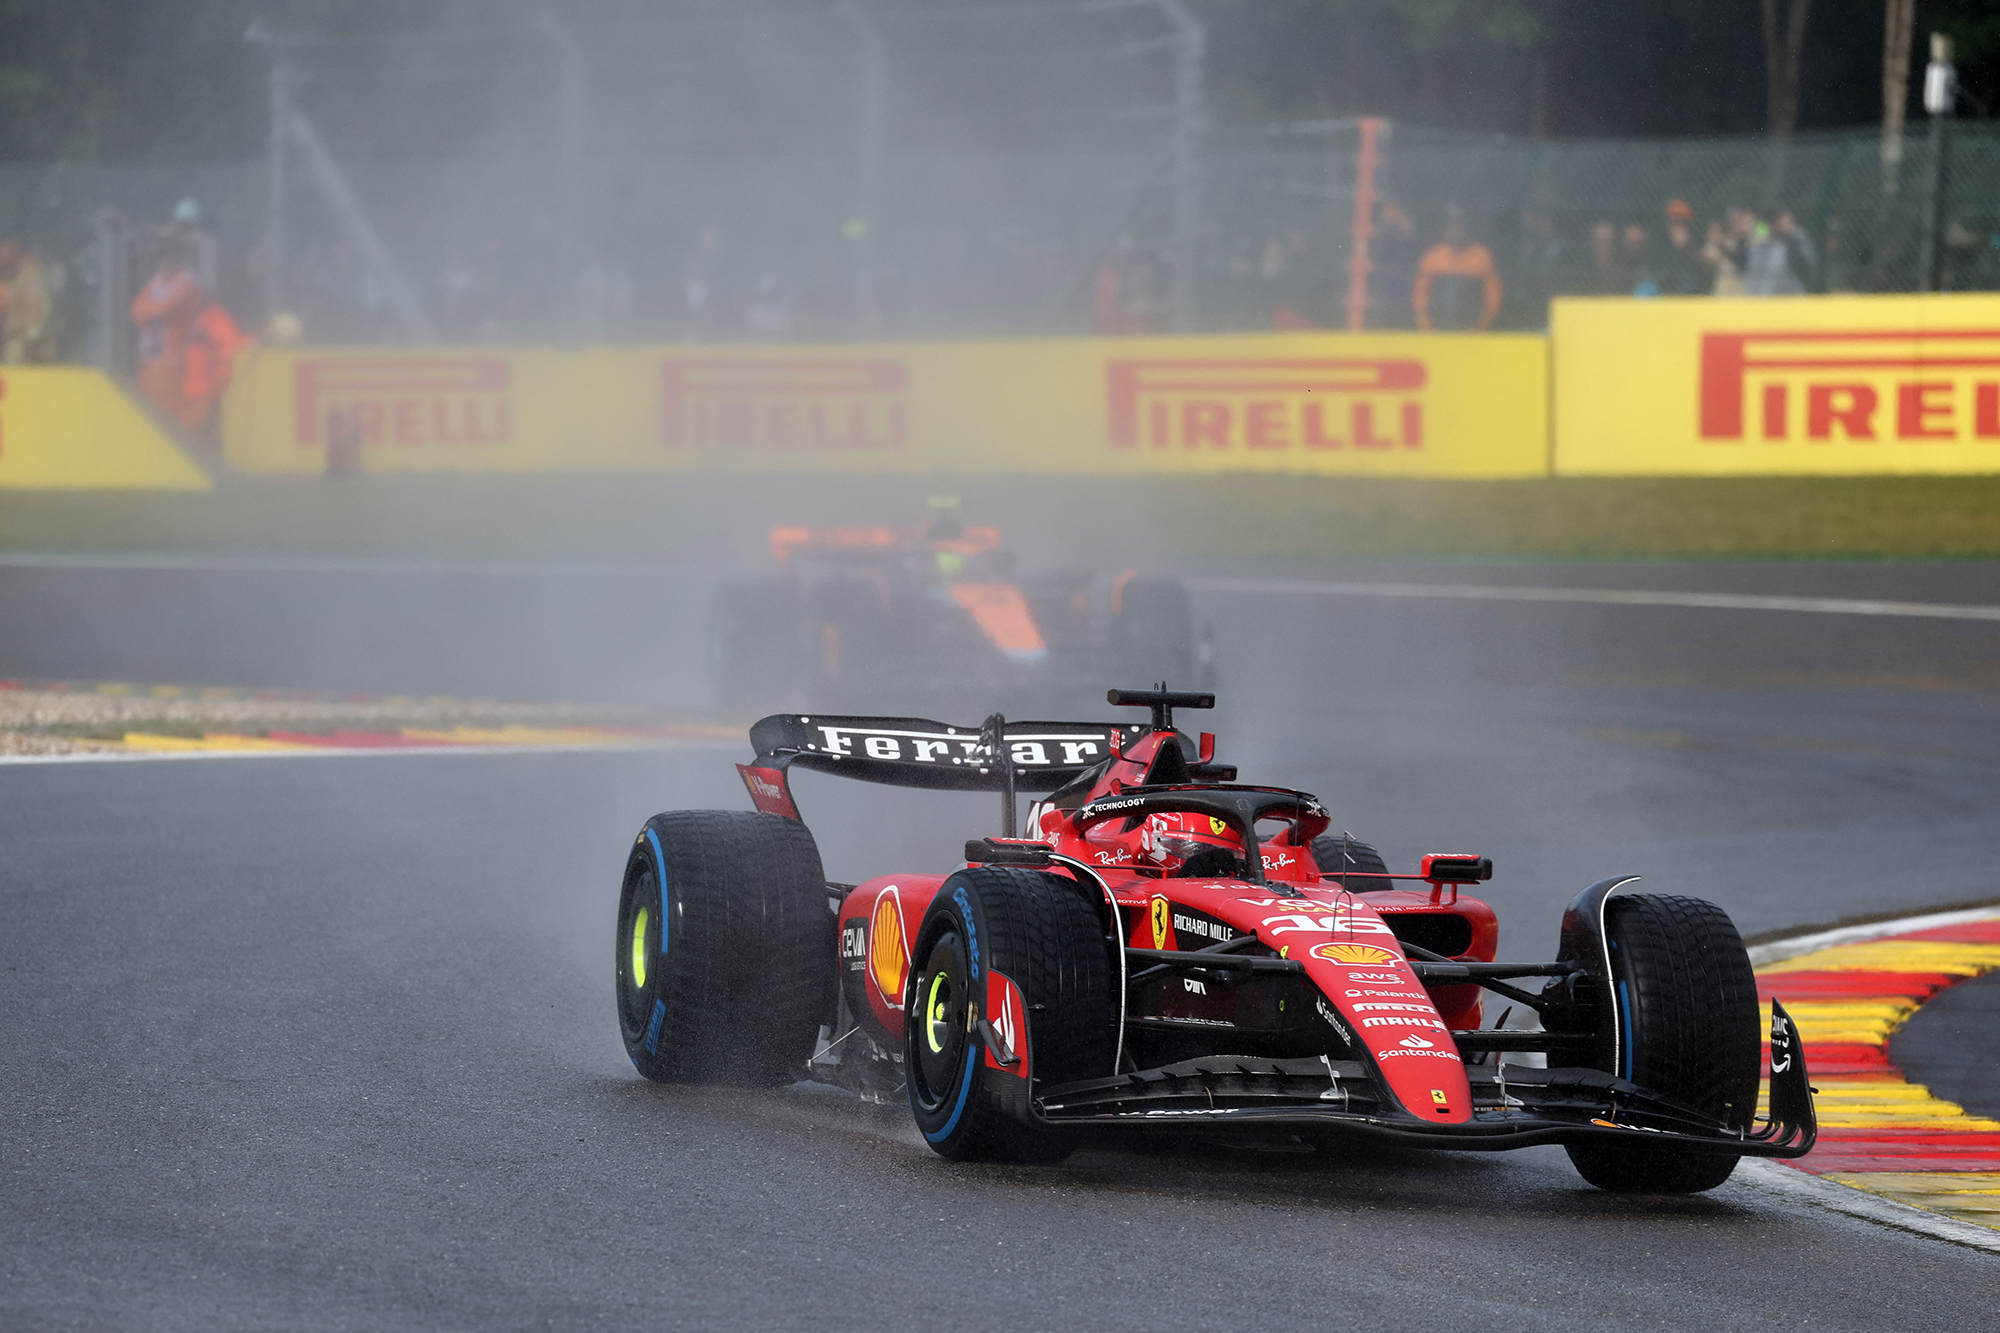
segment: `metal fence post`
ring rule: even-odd
[[[1924,106],[1930,117],[1930,148],[1927,163],[1918,281],[1920,291],[1933,292],[1939,290],[1941,262],[1940,230],[1944,224],[1942,204],[1945,158],[1948,145],[1948,123],[1956,102],[1956,76],[1951,38],[1935,31],[1930,40],[1931,59],[1925,73]]]
[[[129,371],[132,351],[131,339],[125,336],[124,304],[128,285],[128,237],[123,218],[110,207],[99,207],[92,216],[96,266],[96,306],[88,350],[88,361],[109,372],[120,375]]]
[[[286,310],[286,277],[287,255],[286,219],[288,151],[297,68],[293,51],[298,39],[280,36],[259,21],[252,24],[244,39],[265,49],[271,62],[269,73],[270,112],[265,240],[266,252],[265,278],[267,318],[274,318]]]
[[[1362,117],[1358,123],[1358,139],[1355,167],[1356,174],[1352,216],[1346,327],[1354,331],[1364,330],[1369,303],[1369,276],[1373,268],[1370,251],[1373,234],[1376,170],[1379,163],[1378,142],[1385,123],[1380,117]]]

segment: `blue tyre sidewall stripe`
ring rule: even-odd
[[[668,905],[667,877],[662,846],[655,830],[649,826],[645,831],[655,859],[660,893],[660,956],[666,956],[669,948],[669,926],[670,916]]]
[[[978,1075],[977,1062],[982,1050],[981,1045],[968,1034],[965,1064],[961,1073],[959,1093],[952,1111],[946,1122],[936,1131],[924,1131],[927,1142],[936,1143],[948,1138],[959,1124],[968,1103],[973,1084]],[[961,888],[955,898],[958,914],[961,918],[960,929],[968,939],[976,936],[976,927],[971,920],[972,912]],[[915,1085],[910,1083],[913,1110],[915,1107]],[[972,969],[968,947],[968,972]],[[913,967],[912,973],[913,979],[917,974]]]
[[[961,1090],[951,1116],[941,1128],[933,1132],[926,1131],[927,1140],[934,1143],[948,1137],[956,1127],[966,1106],[975,1075],[975,1062],[981,1049],[978,1044],[968,1041],[966,1062],[961,1079]]]
[[[1627,982],[1621,978],[1618,983],[1619,1008],[1624,1048],[1622,1061],[1624,1068],[1622,1076],[1628,1081],[1632,1080],[1635,1067],[1635,1054],[1633,1047],[1631,1007]]]

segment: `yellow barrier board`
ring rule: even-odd
[[[1555,471],[1563,475],[1675,475],[1977,473],[2000,471],[2000,295],[1565,300],[1554,304]]]
[[[1042,340],[797,346],[255,351],[240,360],[223,419],[226,455],[237,469],[263,474],[323,470],[330,424],[359,433],[368,471],[795,471],[1079,475],[1244,471],[1402,476],[1514,477],[1547,473],[1547,340],[1525,335],[1303,333],[1182,338]]]
[[[75,367],[0,366],[0,488],[37,489],[134,489],[200,491],[212,490],[211,483],[160,428],[102,371]]]

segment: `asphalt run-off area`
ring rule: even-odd
[[[1052,1168],[963,1167],[931,1155],[900,1106],[877,1107],[815,1084],[758,1094],[646,1084],[623,1055],[611,999],[617,878],[632,836],[656,810],[746,804],[731,764],[750,749],[721,742],[682,746],[0,764],[0,1328],[763,1327],[1393,1328],[1963,1330],[1993,1327],[2000,1232],[1896,1197],[1765,1166],[1700,1197],[1614,1196],[1587,1187],[1555,1147],[1492,1155],[1113,1142]],[[1455,565],[1260,562],[1185,569],[1216,648],[1219,754],[1253,779],[1307,788],[1394,864],[1433,850],[1490,855],[1506,953],[1550,955],[1562,906],[1590,881],[1636,872],[1649,890],[1713,898],[1756,940],[2000,900],[2000,581],[1986,564]],[[154,681],[705,707],[699,627],[706,577],[636,566],[11,557],[0,561],[0,677]],[[805,774],[795,787],[834,880],[955,865],[964,838],[993,831],[988,799],[865,787]],[[1908,1080],[1975,1117],[2000,1117],[1991,979],[1938,991],[1882,1049]],[[1047,700],[1051,717],[1102,718],[1101,691]]]

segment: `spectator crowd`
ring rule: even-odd
[[[532,229],[443,247],[438,261],[411,284],[437,339],[456,344],[807,341],[873,336],[1166,332],[1177,326],[1179,292],[1168,247],[1123,233],[1095,261],[1014,221],[990,226],[897,231],[864,248],[865,228],[852,221],[817,246],[782,246],[714,223],[692,227],[679,242],[634,250]],[[1669,199],[1653,216],[1589,216],[1530,206],[1504,229],[1453,204],[1423,215],[1388,197],[1373,212],[1361,326],[1372,330],[1544,329],[1550,299],[1567,295],[1618,297],[1768,296],[1909,288],[1918,246],[1908,230],[1870,233],[1865,249],[1846,244],[1838,215],[1819,218],[1815,235],[1792,209],[1728,206],[1704,220],[1684,198]],[[234,357],[249,343],[230,307],[266,300],[269,257],[261,244],[226,253],[192,198],[158,226],[118,219],[116,263],[103,254],[107,230],[66,260],[19,238],[0,238],[0,361],[11,364],[90,359],[128,368],[159,411],[195,435],[211,432]],[[1203,237],[1190,326],[1206,330],[1348,328],[1355,264],[1335,209],[1267,232],[1215,222]],[[296,238],[285,309],[261,328],[270,342],[368,345],[411,341],[412,331],[352,239],[322,232]],[[1957,219],[1940,231],[1939,268],[1945,290],[2000,289],[2000,232]],[[116,311],[117,328],[85,327],[101,311]]]

